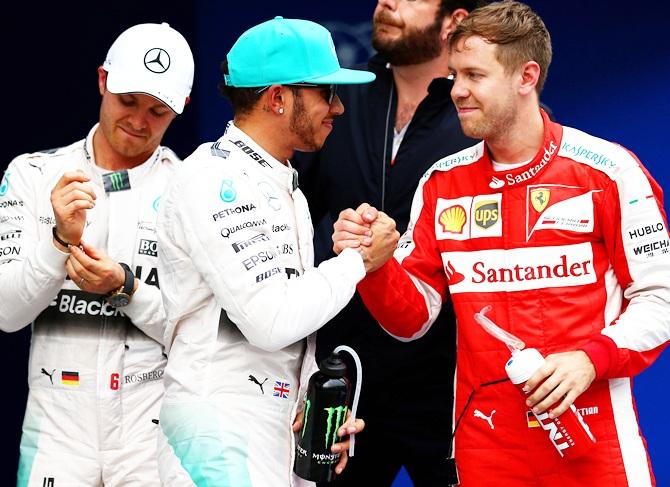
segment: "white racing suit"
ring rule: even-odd
[[[165,316],[158,287],[155,221],[159,199],[178,159],[171,150],[160,146],[145,163],[127,171],[127,178],[116,178],[116,191],[105,192],[102,174],[107,172],[96,166],[93,157],[92,140],[97,124],[84,140],[54,151],[20,155],[9,165],[0,188],[0,328],[5,331],[16,331],[33,322],[28,378],[30,390],[23,428],[18,484],[36,486],[158,485],[156,454],[157,421],[162,393],[162,378],[166,361],[162,346]],[[52,227],[56,224],[49,194],[64,172],[78,169],[86,173],[97,196],[94,209],[87,210],[87,221],[82,240],[117,260],[129,264],[140,283],[129,305],[116,310],[108,305],[102,296],[81,291],[66,275],[65,264],[69,254],[59,251],[52,243]]]
[[[162,482],[167,486],[278,487],[292,485],[293,445],[292,422],[308,378],[315,369],[313,332],[334,316],[351,299],[357,283],[365,274],[361,256],[351,249],[314,269],[312,241],[313,231],[306,200],[297,186],[297,172],[273,158],[231,122],[224,136],[214,143],[203,144],[181,165],[162,202],[158,222],[160,275],[167,318],[165,342],[170,354],[165,376],[166,393],[160,416],[163,446],[159,448],[159,468]]]

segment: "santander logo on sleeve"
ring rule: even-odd
[[[597,279],[594,269],[592,248],[589,242],[572,245],[560,246],[531,247],[503,250],[487,250],[467,252],[442,252],[442,258],[451,293],[484,292],[505,292],[585,285],[595,283]]]

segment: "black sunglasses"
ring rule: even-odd
[[[288,83],[283,85],[301,88],[317,88],[321,89],[325,99],[329,105],[332,105],[334,99],[337,93],[337,84],[318,84],[303,82],[299,82],[295,83]],[[269,88],[269,86],[265,86],[255,91],[256,94],[260,94],[265,90]],[[325,89],[328,89],[327,94]]]

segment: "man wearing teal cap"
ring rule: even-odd
[[[331,131],[335,118],[345,111],[335,91],[337,84],[365,83],[375,79],[371,73],[340,68],[330,34],[325,28],[312,22],[278,17],[247,30],[235,43],[223,64],[224,83],[220,89],[230,99],[235,115],[220,140],[201,145],[182,165],[161,202],[158,229],[161,287],[167,316],[166,343],[170,359],[165,373],[166,393],[160,416],[160,439],[159,468],[163,484],[170,486],[292,486],[293,436],[291,429],[308,378],[315,369],[313,333],[347,304],[363,274],[379,265],[367,257],[375,251],[349,249],[314,269],[312,241],[313,232],[307,204],[289,160],[295,150],[318,151]],[[393,221],[372,228],[381,241],[398,240]],[[339,429],[342,434],[360,432],[363,423],[359,420]],[[333,452],[343,452],[348,441],[334,444]],[[337,470],[344,468],[347,455],[343,455]]]

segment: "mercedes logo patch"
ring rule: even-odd
[[[164,50],[160,48],[151,48],[145,55],[144,59],[144,63],[147,69],[154,73],[158,74],[163,73],[167,71],[170,65],[170,57],[168,53]]]

